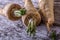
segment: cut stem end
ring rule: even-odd
[[[35,36],[36,30],[36,21],[35,21],[31,19],[30,18],[27,30],[27,34],[28,32],[31,37],[31,35]]]

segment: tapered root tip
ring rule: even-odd
[[[2,10],[4,9],[0,8],[0,14],[2,14]]]
[[[47,24],[47,29],[49,33],[50,31],[50,26],[47,22],[46,26]]]

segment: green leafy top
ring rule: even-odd
[[[57,35],[55,30],[54,29],[50,35],[50,37],[52,40],[56,40],[56,35]]]
[[[15,10],[14,12],[15,16],[19,17],[25,14],[26,14],[26,10],[25,9],[21,9],[19,10]]]
[[[19,10],[21,15],[23,15],[27,12],[26,11],[25,9],[21,9]]]
[[[31,20],[28,25],[27,34],[28,32],[31,37],[31,35],[35,36],[36,30],[36,21],[32,20]]]

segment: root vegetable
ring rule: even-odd
[[[25,8],[27,12],[26,11],[26,15],[23,15],[22,18],[23,23],[27,26],[28,23],[31,18],[33,19],[37,19],[36,20],[37,25],[40,23],[41,19],[40,15],[36,9],[34,7],[31,1],[32,0],[26,0],[24,1],[25,3]]]
[[[5,16],[9,19],[14,21],[20,19],[22,17],[20,16],[17,14],[15,14],[19,16],[15,16],[14,11],[22,9],[21,8],[21,6],[17,4],[13,3],[9,3],[11,4],[7,4],[2,10],[0,7],[0,14]]]
[[[35,25],[39,25],[39,24],[41,20],[39,14],[33,13],[29,12],[31,13],[27,12],[30,14],[27,14],[23,16],[22,15],[22,20],[25,25],[27,26],[29,22],[30,18],[31,19],[37,20],[36,21],[37,24]]]
[[[28,24],[30,24],[30,22],[29,22],[32,19],[32,21],[31,22],[37,23],[35,25],[37,26],[37,25],[39,25],[40,22],[41,20],[41,17],[40,14],[38,12],[34,7],[32,3],[31,0],[24,0],[25,3],[26,15],[22,16],[22,20],[25,25],[25,26],[28,26],[28,29],[29,29],[29,27]],[[33,26],[34,24],[32,25],[33,26],[33,30],[35,26]],[[30,33],[33,33],[30,31]],[[35,21],[35,22],[34,21]],[[31,27],[31,26],[30,27]],[[32,29],[32,28],[31,28]],[[34,32],[34,31],[33,31]]]
[[[50,31],[50,24],[51,26],[54,22],[54,10],[53,12],[54,6],[53,8],[54,4],[54,0],[39,0],[39,10],[43,13],[41,13],[43,17],[42,16],[43,21],[45,21],[48,31]]]

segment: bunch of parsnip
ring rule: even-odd
[[[4,15],[4,16],[8,17],[9,19],[14,21],[14,20],[18,20],[18,19],[22,18],[22,21],[24,25],[27,26],[27,33],[29,33],[30,35],[35,35],[36,32],[36,26],[39,25],[42,19],[43,21],[46,24],[48,31],[50,31],[50,25],[52,25],[54,23],[54,11],[53,12],[54,0],[38,0],[38,6],[39,6],[39,9],[37,10],[34,6],[31,0],[24,0],[24,7],[25,9],[22,8],[20,5],[17,4],[11,3],[5,6],[4,9],[0,9],[0,14]],[[38,11],[38,10],[40,10]],[[42,16],[41,16],[42,15]]]

